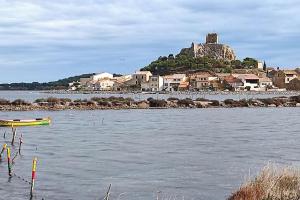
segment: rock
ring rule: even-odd
[[[274,104],[269,104],[268,107],[276,107],[276,105]]]
[[[300,103],[298,103],[297,102],[296,107],[300,107]]]
[[[149,108],[149,104],[147,102],[143,101],[141,103],[140,101],[137,105],[137,108],[141,109],[145,109]]]

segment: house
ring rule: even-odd
[[[279,70],[274,74],[273,79],[273,83],[276,87],[281,88],[286,88],[286,85],[292,80],[296,78],[298,78],[298,73],[294,70]]]
[[[108,78],[112,79],[113,77],[113,75],[109,73],[104,72],[104,73],[95,74],[91,76],[88,78],[80,78],[80,81],[79,81],[82,86],[87,86],[89,84],[90,86],[92,82],[93,84],[97,81],[104,78]]]
[[[130,84],[132,79],[132,75],[123,75],[125,76],[115,77],[114,78],[114,84],[112,88],[113,91],[126,91],[130,90]]]
[[[188,81],[187,80],[187,78],[185,74],[175,74],[171,75],[168,75],[163,77],[163,90],[172,92],[174,91],[178,91],[179,89],[179,87],[180,83]]]
[[[187,81],[184,81],[180,82],[180,83],[178,87],[178,90],[181,91],[185,91],[189,89],[189,82]]]
[[[149,82],[151,92],[152,91],[161,91],[163,88],[163,77],[157,75],[155,76],[151,76]]]
[[[218,80],[218,78],[217,76],[212,74],[213,73],[205,72],[199,72],[190,75],[190,85],[191,89],[196,90],[203,90],[213,88],[215,85],[216,87],[216,85],[212,83],[216,80]]]
[[[152,77],[152,73],[149,71],[136,71],[132,76],[132,78],[130,82],[133,85],[137,85],[141,86],[141,83],[145,83],[149,81],[150,77],[151,75]]]
[[[233,76],[239,79],[243,82],[243,87],[248,90],[259,90],[259,77],[257,75],[253,74],[233,74]]]
[[[267,77],[260,77],[259,80],[259,87],[264,90],[266,91],[268,89],[272,87],[273,87],[273,83],[271,79]]]
[[[114,84],[114,80],[109,78],[104,78],[97,80],[94,84],[94,88],[92,89],[97,90],[104,91],[108,91],[112,90]]]
[[[111,79],[113,78],[113,74],[112,74],[105,72],[103,73],[96,74],[91,76],[90,79],[93,81],[95,81],[106,78]]]
[[[243,83],[241,79],[237,78],[234,76],[230,74],[231,75],[229,75],[225,77],[224,78],[222,83],[224,84],[224,88],[227,89],[235,91],[238,91],[242,89],[243,87]]]
[[[81,86],[80,82],[78,81],[74,82],[68,83],[68,90],[74,91],[79,89]]]

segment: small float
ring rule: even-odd
[[[20,120],[22,119],[5,120],[1,120],[0,118],[0,126],[8,126],[12,127],[21,126],[34,126],[45,125],[49,125],[51,122],[51,120],[48,116],[47,118],[43,118],[29,119]]]

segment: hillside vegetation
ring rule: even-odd
[[[207,57],[197,57],[197,58],[187,55],[179,54],[175,56],[172,53],[168,56],[161,56],[156,60],[152,62],[147,66],[146,66],[140,70],[145,71],[150,71],[154,74],[159,75],[165,75],[175,73],[185,73],[193,71],[204,70],[210,70],[216,72],[230,73],[234,69],[251,69],[256,68],[257,64],[257,60],[253,58],[246,58],[242,60],[225,61],[227,60],[218,60],[213,58]]]

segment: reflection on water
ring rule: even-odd
[[[26,112],[0,112],[0,118],[27,118],[49,116],[53,118],[52,126],[18,128],[18,135],[23,134],[22,157],[16,159],[14,172],[29,180],[31,176],[32,157],[38,156],[36,191],[38,200],[42,198],[58,200],[65,199],[102,199],[110,183],[112,184],[112,199],[124,199],[128,200],[137,199],[156,200],[157,191],[161,191],[158,195],[172,197],[177,196],[177,199],[204,199],[217,200],[224,199],[248,177],[249,171],[253,175],[269,161],[286,164],[299,164],[300,141],[299,128],[299,108],[238,108],[236,109],[190,109],[154,110],[128,110],[70,111],[48,112],[44,111]],[[21,200],[29,198],[30,186],[15,177],[8,179],[6,162],[2,161],[0,165],[0,193],[1,199],[8,199]],[[0,128],[0,140],[1,144],[12,139],[10,134],[4,139],[2,134],[6,131],[10,133],[10,129]]]

